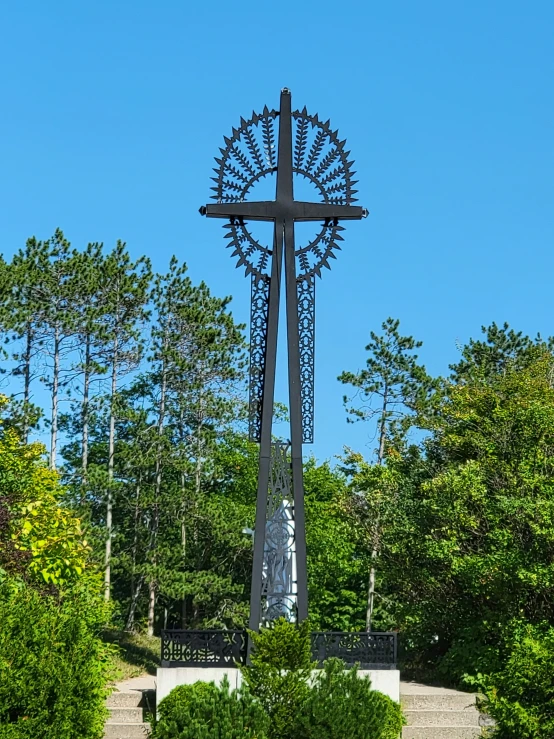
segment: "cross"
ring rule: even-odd
[[[359,220],[367,215],[366,209],[356,206],[299,201],[295,201],[293,195],[293,156],[291,102],[291,93],[286,87],[282,90],[280,99],[278,160],[276,190],[276,199],[272,201],[259,201],[223,204],[209,204],[200,208],[200,213],[208,217],[229,219],[234,218],[263,221],[271,221],[287,224],[297,221],[346,220]]]
[[[265,363],[260,432],[260,451],[250,611],[250,629],[257,631],[261,620],[261,592],[268,489],[271,471],[272,433],[280,289],[284,246],[290,421],[290,439],[297,575],[297,615],[299,622],[307,617],[306,553],[302,453],[302,417],[297,285],[294,222],[321,221],[335,224],[340,220],[358,220],[367,216],[367,210],[358,206],[311,202],[295,201],[293,193],[293,146],[291,100],[290,91],[286,88],[281,91],[280,100],[276,192],[276,200],[209,204],[200,208],[200,213],[208,217],[235,220],[269,221],[274,223],[274,240],[268,301]]]

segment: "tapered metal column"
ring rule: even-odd
[[[274,243],[269,297],[266,350],[265,357],[265,377],[262,404],[258,482],[254,542],[254,550],[251,586],[249,628],[257,632],[261,622],[261,609],[262,581],[267,503],[271,462],[271,444],[275,383],[280,293],[282,262],[283,228],[281,223],[276,222],[274,229]]]
[[[306,541],[302,449],[302,411],[298,315],[298,298],[296,278],[294,228],[292,221],[285,221],[285,274],[289,389],[292,477],[294,497],[294,509],[297,585],[297,615],[299,621],[306,619],[308,614]]]

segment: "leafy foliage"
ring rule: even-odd
[[[256,634],[251,634],[253,645],[251,665],[242,668],[243,679],[252,694],[258,699],[270,718],[268,739],[383,739],[397,739],[403,722],[400,707],[381,693],[371,690],[370,681],[359,677],[356,668],[346,672],[344,663],[334,658],[326,662],[323,670],[314,670],[311,653],[311,624],[306,621],[298,626],[281,619]]]
[[[486,697],[481,707],[494,718],[497,724],[494,735],[498,739],[550,739],[554,734],[554,628],[545,624],[535,627],[520,621],[514,621],[508,626],[506,642],[503,646],[504,658],[498,669],[487,676],[479,675],[470,682],[482,689]]]
[[[107,613],[97,599],[83,588],[76,589],[73,594],[62,599],[42,594],[18,581],[10,580],[0,585],[0,737],[8,739],[102,739],[106,715],[105,702],[107,681],[110,675],[110,650],[97,635]]]
[[[40,444],[22,445],[13,429],[3,429],[0,423],[0,506],[4,511],[5,522],[0,535],[4,542],[0,556],[0,578],[11,573],[23,574],[21,568],[16,566],[18,561],[25,560],[25,578],[37,584],[51,584],[59,588],[68,587],[84,576],[90,551],[82,531],[80,522],[71,511],[62,505],[64,493],[57,474],[47,468],[41,460],[45,450]],[[6,400],[0,397],[0,405],[6,407]]]

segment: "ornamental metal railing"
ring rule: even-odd
[[[246,631],[234,630],[186,630],[175,629],[161,631],[161,667],[232,667],[246,663],[247,643]],[[397,660],[397,633],[390,632],[313,632],[311,636],[313,660],[321,666],[326,659],[333,657],[339,658],[349,665],[357,663],[363,669],[395,669]]]
[[[161,636],[161,667],[235,667],[237,663],[244,664],[246,656],[246,632],[229,630],[163,630]]]
[[[312,658],[320,665],[327,659],[334,657],[338,658],[350,665],[358,663],[362,669],[395,669],[397,660],[397,634],[393,632],[313,632],[312,637]]]

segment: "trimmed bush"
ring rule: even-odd
[[[298,717],[294,739],[399,739],[404,721],[400,706],[382,693],[372,690],[370,680],[359,676],[356,667],[346,671],[343,661],[336,659],[329,659],[325,664],[324,669],[317,674],[302,711]]]
[[[0,739],[102,739],[107,712],[105,707],[106,685],[109,678],[111,649],[102,643],[97,635],[105,616],[101,603],[83,593],[75,594],[62,600],[58,597],[40,594],[17,580],[6,580],[0,587]]]
[[[268,718],[260,704],[244,689],[232,692],[226,676],[219,689],[214,683],[198,682],[192,685],[182,685],[177,687],[165,698],[160,703],[158,709],[159,716],[153,731],[152,739],[267,739]]]
[[[259,700],[270,719],[269,739],[289,739],[294,738],[293,730],[298,716],[301,712],[310,692],[309,682],[313,666],[311,653],[310,624],[305,622],[298,626],[281,618],[273,623],[271,627],[262,629],[259,633],[249,632],[253,645],[250,666],[241,668],[243,679],[252,694]]]
[[[356,668],[347,671],[343,662],[336,659],[327,661],[323,670],[319,671],[311,656],[310,624],[306,621],[298,626],[282,618],[257,634],[251,634],[253,649],[250,666],[242,668],[243,678],[250,691],[261,703],[270,718],[268,739],[398,739],[404,721],[400,706],[383,694],[371,689],[370,681],[359,676]]]

